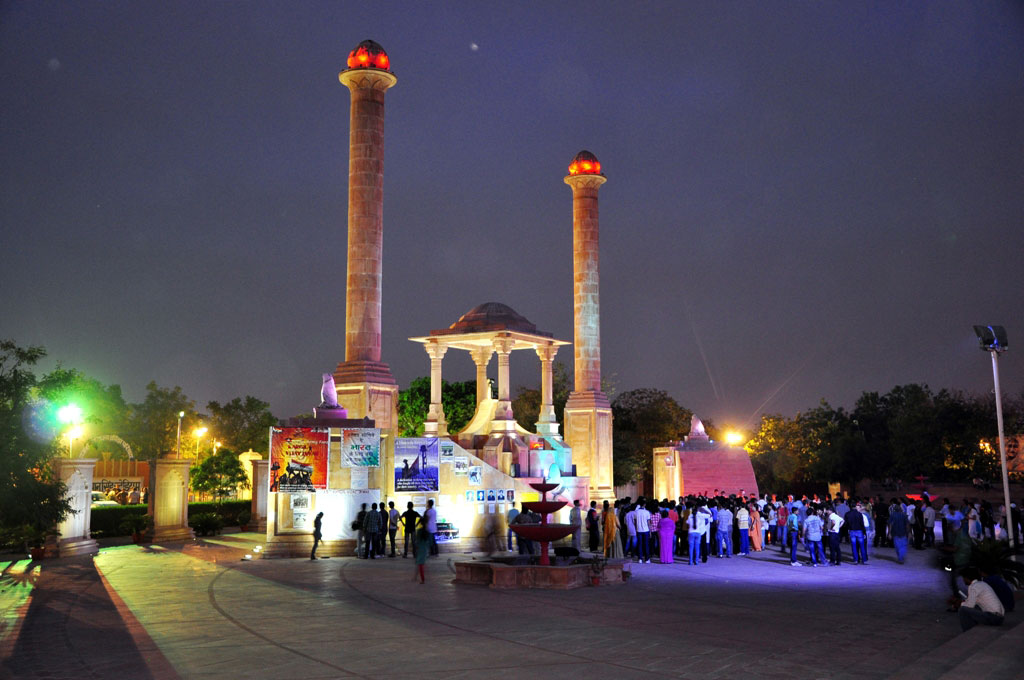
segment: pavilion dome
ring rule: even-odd
[[[389,58],[382,46],[372,40],[364,40],[355,47],[350,53],[347,59],[347,68],[351,69],[374,68],[390,72],[390,63]]]
[[[593,174],[597,175],[601,175],[601,165],[595,155],[586,150],[581,150],[574,158],[568,167],[569,175]]]
[[[464,314],[448,328],[447,333],[468,333],[506,330],[537,334],[537,327],[510,307],[501,303],[489,302],[478,305]]]

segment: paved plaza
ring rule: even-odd
[[[261,542],[258,534],[233,534],[187,544],[106,547],[95,557],[3,563],[0,598],[0,677],[25,678],[469,678],[726,678],[1021,678],[1024,666],[1024,627],[1016,627],[1021,613],[1011,615],[1002,629],[980,627],[961,635],[956,616],[944,611],[948,588],[945,574],[934,566],[935,552],[912,550],[907,565],[896,565],[891,550],[879,550],[869,564],[825,568],[793,567],[776,549],[728,560],[712,558],[705,566],[632,564],[632,577],[626,585],[563,591],[503,591],[454,584],[448,559],[473,559],[467,555],[444,555],[428,562],[428,584],[412,581],[412,559],[358,560],[354,558],[243,560]]]

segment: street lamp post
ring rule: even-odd
[[[75,425],[67,431],[66,435],[68,438],[68,451],[69,449],[68,459],[73,458],[73,444],[74,440],[80,437],[82,433],[82,427],[79,425]]]
[[[998,367],[998,355],[1008,348],[1007,336],[1003,326],[974,326],[974,330],[980,341],[981,349],[990,353],[992,360],[999,446],[1005,510],[1003,523],[1008,535],[1011,552],[1015,552],[1015,528],[1012,517],[1007,463],[1006,459],[1002,409]]]
[[[180,460],[181,427],[183,418],[185,414],[184,411],[180,411],[178,415],[177,426],[176,449],[176,458]]]
[[[198,461],[199,446],[201,438],[205,435],[208,430],[206,427],[199,427],[194,430],[194,434],[196,439],[196,454],[195,456],[197,463]]]

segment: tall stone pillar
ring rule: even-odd
[[[250,526],[254,532],[265,532],[267,528],[267,505],[269,490],[269,472],[270,460],[251,460],[252,472],[252,497]]]
[[[382,430],[397,427],[397,386],[388,366],[381,361],[381,310],[383,219],[383,141],[385,92],[398,81],[390,69],[389,58],[381,46],[370,40],[365,40],[350,53],[346,69],[339,74],[339,81],[350,89],[351,96],[349,168],[345,362],[339,363],[334,374],[339,404],[347,409],[350,418],[371,417]]]
[[[493,348],[498,357],[498,402],[492,423],[492,431],[514,432],[516,427],[510,399],[510,370],[509,362],[514,340],[507,338],[498,338],[493,341]]]
[[[98,552],[97,542],[91,538],[91,506],[95,459],[73,459],[61,458],[56,460],[58,478],[67,486],[67,497],[72,507],[76,512],[67,516],[65,520],[58,525],[57,552],[61,557],[82,554],[90,554]]]
[[[424,345],[430,359],[431,368],[430,377],[430,403],[427,418],[424,427],[424,434],[431,437],[444,436],[448,435],[442,401],[442,361],[448,346],[435,342]]]
[[[489,347],[482,347],[472,351],[471,355],[476,367],[476,395],[477,409],[479,409],[481,404],[486,400],[491,398],[490,388],[488,383],[487,374],[487,368],[494,353],[493,349]]]
[[[536,426],[536,432],[542,435],[559,436],[559,428],[553,405],[553,361],[559,347],[553,345],[536,347],[536,352],[541,362],[542,375],[541,386],[541,404],[539,416]]]
[[[601,390],[599,284],[599,243],[598,190],[606,180],[598,160],[589,151],[581,151],[573,160],[564,181],[572,188],[573,198],[574,330],[574,390],[570,394],[565,410],[565,438],[572,449],[578,476],[589,476],[590,498],[598,501],[614,498],[612,474],[612,416],[609,400]]]
[[[163,458],[155,461],[155,487],[152,491],[154,500],[152,507],[154,524],[153,529],[153,542],[180,542],[194,539],[194,532],[188,525],[188,493],[190,466],[191,461],[187,459],[171,459]]]

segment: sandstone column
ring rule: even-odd
[[[153,530],[153,542],[180,542],[194,539],[194,533],[188,524],[188,490],[191,460],[185,459],[174,459],[162,458],[155,461],[155,488],[151,490],[154,500],[152,506],[154,523]]]
[[[511,432],[515,431],[515,422],[511,406],[509,365],[510,355],[515,341],[509,338],[498,338],[493,341],[493,348],[498,357],[498,402],[492,423],[492,430]]]
[[[339,74],[339,81],[350,89],[351,97],[349,167],[345,361],[339,364],[334,374],[339,404],[347,409],[350,418],[372,417],[379,428],[388,429],[397,426],[397,386],[388,366],[381,361],[381,306],[383,219],[383,141],[385,92],[397,82],[386,53],[381,46],[369,39],[359,44],[349,55],[346,69]]]
[[[251,461],[252,473],[252,495],[250,529],[254,532],[267,532],[267,505],[269,489],[269,472],[270,460],[260,459]]]
[[[57,550],[60,557],[82,554],[93,554],[98,552],[97,542],[91,538],[91,506],[95,459],[74,459],[60,458],[55,461],[59,478],[67,487],[67,497],[72,507],[76,512],[67,516],[65,520],[58,525]]]
[[[539,346],[535,350],[541,362],[542,373],[541,390],[541,406],[538,420],[536,424],[536,432],[542,435],[559,436],[558,425],[553,405],[553,361],[559,347],[553,345]]]
[[[472,351],[471,355],[476,367],[476,392],[477,410],[485,399],[491,399],[490,388],[487,379],[487,368],[490,360],[494,353],[493,349],[489,347],[482,347]]]
[[[565,408],[565,437],[572,449],[578,476],[589,476],[590,497],[596,501],[615,497],[612,482],[612,421],[609,400],[601,390],[600,351],[598,189],[606,180],[597,157],[587,151],[581,151],[573,160],[564,181],[572,188],[573,198],[574,330],[574,371],[575,385]]]
[[[424,435],[432,437],[448,435],[442,401],[442,361],[448,346],[435,342],[424,345],[431,362],[430,383],[430,403],[424,429]]]

